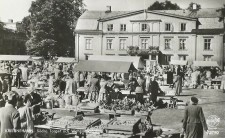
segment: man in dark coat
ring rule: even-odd
[[[162,91],[161,88],[160,88],[158,83],[155,79],[155,77],[153,77],[152,80],[151,88],[151,92],[150,99],[153,103],[154,105],[156,103],[158,94],[158,91]]]
[[[13,132],[13,130],[17,130],[21,129],[21,125],[19,112],[15,108],[15,107],[17,103],[17,93],[15,92],[6,92],[3,96],[3,97],[6,102],[6,103],[5,107],[1,108],[0,109],[0,138],[22,138],[22,133],[17,132]]]
[[[203,128],[206,132],[208,129],[204,115],[202,108],[203,107],[198,106],[198,99],[195,97],[191,97],[191,101],[190,99],[191,104],[185,110],[184,118],[183,123],[183,129],[186,135],[186,138],[203,138]]]

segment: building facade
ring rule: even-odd
[[[78,20],[75,32],[75,57],[82,60],[87,59],[89,55],[122,55],[120,56],[131,55],[128,50],[137,49],[136,55],[140,55],[143,59],[156,60],[161,64],[167,64],[172,60],[187,60],[190,65],[195,61],[217,61],[221,68],[223,65],[223,55],[224,51],[223,46],[223,34],[224,26],[223,22],[219,22],[220,13],[215,9],[203,9],[192,11],[186,10],[146,11],[148,10],[132,11],[111,11],[111,7],[109,11],[86,11]],[[156,52],[151,52],[155,50]]]
[[[27,40],[27,38],[23,30],[22,29],[21,23],[17,22],[18,23],[14,23],[13,20],[9,20],[8,22],[1,22],[0,35],[0,54],[3,55],[26,55],[26,49],[25,44]]]

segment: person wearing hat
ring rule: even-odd
[[[100,82],[98,78],[97,74],[93,74],[93,76],[90,81],[90,87],[89,92],[90,90],[89,95],[88,97],[90,101],[94,101],[97,102],[99,95],[100,86]]]
[[[17,130],[21,129],[21,125],[20,122],[21,122],[19,113],[15,107],[17,103],[18,95],[16,92],[10,91],[11,92],[6,92],[3,96],[3,97],[6,102],[6,103],[5,107],[0,108],[0,138],[21,138],[22,136],[22,134],[18,132],[12,132],[13,130]],[[11,133],[10,131],[11,129]]]
[[[198,99],[195,97],[191,97],[190,102],[191,103],[185,110],[185,112],[183,120],[183,133],[187,134],[186,135],[186,138],[203,138],[203,128],[206,132],[208,129],[207,124],[206,122],[202,108],[203,107],[198,106]]]
[[[156,79],[154,75],[152,78],[151,88],[150,93],[151,91],[150,99],[153,103],[154,105],[157,101],[158,91],[161,91],[162,92],[161,88],[159,86],[158,81],[157,83]]]

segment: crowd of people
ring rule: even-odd
[[[157,104],[157,96],[163,92],[160,87],[161,85],[168,84],[171,89],[175,88],[175,95],[181,95],[183,86],[197,88],[203,79],[210,80],[218,77],[221,75],[221,71],[217,68],[193,68],[190,66],[167,66],[163,67],[158,65],[153,68],[148,73],[145,69],[134,72],[124,73],[113,73],[91,72],[87,72],[75,71],[76,63],[56,63],[48,61],[38,61],[31,64],[24,62],[19,63],[11,62],[0,62],[0,68],[7,71],[12,76],[7,79],[3,76],[0,79],[0,99],[5,102],[3,105],[1,101],[0,115],[1,133],[1,138],[10,138],[14,137],[15,133],[2,133],[6,129],[21,129],[32,130],[21,134],[27,138],[31,136],[35,122],[33,119],[35,113],[40,112],[40,107],[42,100],[40,94],[36,93],[36,89],[48,85],[48,93],[54,93],[59,95],[64,94],[81,94],[80,100],[86,97],[91,102],[101,103],[101,101],[105,101],[109,104],[114,100],[119,99],[123,99],[124,97],[122,93],[123,90],[128,90],[131,92],[135,92],[135,100],[144,105],[144,95],[148,95],[153,104]],[[18,90],[21,87],[28,87],[25,93],[19,94],[11,90],[11,87],[17,87]],[[77,92],[77,89],[82,87],[86,89],[86,94]],[[9,122],[13,120],[10,124]]]

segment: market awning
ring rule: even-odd
[[[31,59],[31,56],[27,55],[0,55],[0,61],[27,61]]]
[[[58,62],[67,63],[75,62],[75,58],[63,57],[59,57],[56,62],[60,63]]]
[[[219,66],[217,62],[218,61],[194,61],[193,65],[196,66],[209,67],[219,67]]]
[[[140,58],[141,57],[135,56],[113,56],[97,55],[90,55],[88,59],[89,60],[105,61],[117,61],[128,62],[132,62],[136,69],[137,68],[144,68],[144,65]]]
[[[43,60],[43,57],[32,57],[33,60]]]
[[[76,71],[82,71],[99,72],[112,72],[123,73],[127,73],[131,70],[136,70],[136,69],[132,63],[131,62],[127,62],[111,61],[100,61],[88,60],[84,60],[86,61],[81,61],[76,65],[75,70]]]
[[[175,65],[187,65],[188,62],[185,60],[171,60],[170,64]]]

